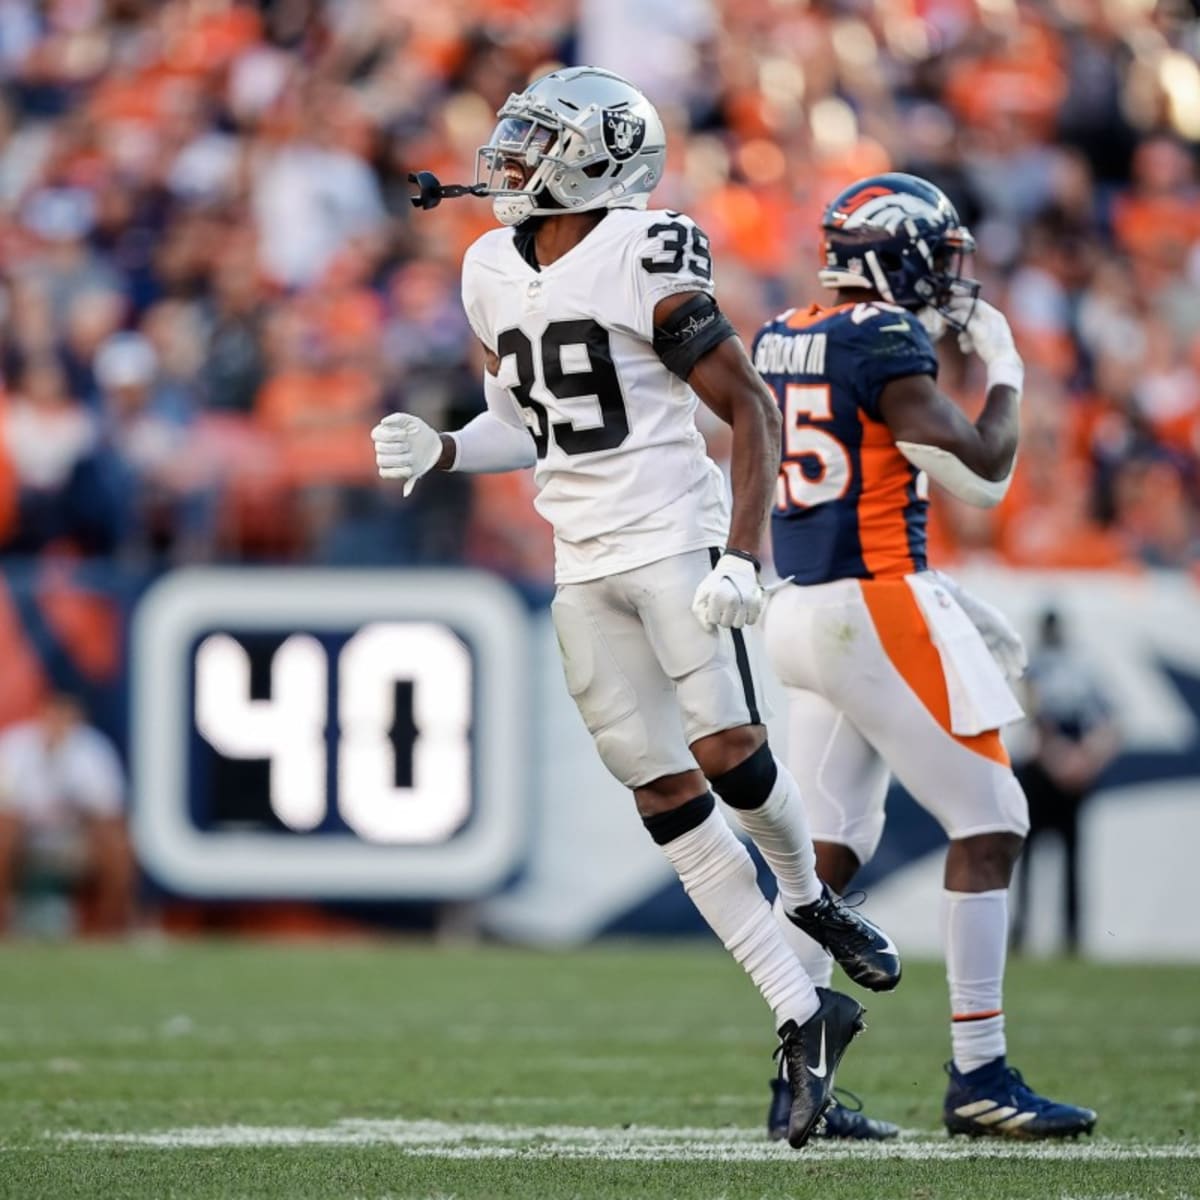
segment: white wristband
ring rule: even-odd
[[[1024,368],[1022,360],[1017,356],[998,358],[987,365],[987,389],[990,393],[992,387],[1002,385],[1012,387],[1016,392],[1019,401],[1022,395],[1024,375]]]

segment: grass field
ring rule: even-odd
[[[817,1142],[798,1154],[761,1137],[771,1041],[758,998],[725,956],[706,946],[615,948],[555,956],[493,949],[439,950],[402,945],[284,946],[244,943],[100,947],[7,947],[0,954],[0,1198],[91,1198],[526,1197],[772,1198],[970,1200],[998,1198],[1200,1197],[1200,970],[1114,969],[1071,963],[1013,964],[1008,1003],[1012,1057],[1037,1087],[1099,1109],[1098,1136],[1057,1147],[948,1140],[938,1125],[946,1042],[941,968],[915,963],[896,995],[868,999],[870,1029],[847,1057],[839,1081],[869,1097],[871,1110],[902,1123],[906,1136],[882,1150]]]

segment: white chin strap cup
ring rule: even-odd
[[[531,216],[536,206],[532,195],[498,195],[493,198],[493,213],[498,221],[507,226],[515,226]]]

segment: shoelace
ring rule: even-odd
[[[1018,1102],[1019,1107],[1041,1111],[1053,1106],[1054,1102],[1037,1094],[1024,1080],[1022,1074],[1017,1068],[1006,1065],[1002,1077],[1009,1091],[1010,1098]],[[951,1073],[952,1063],[947,1062],[946,1066],[947,1074]]]
[[[777,1078],[783,1080],[785,1077],[785,1042],[781,1040],[772,1053],[772,1061],[778,1059]]]
[[[866,901],[867,893],[860,889],[856,889],[841,897],[831,889],[829,890],[830,906],[834,913],[854,935],[864,944],[870,944],[873,940],[872,934],[863,928],[860,920],[850,916],[849,912],[839,913],[839,909],[856,910]]]
[[[864,1107],[863,1102],[859,1096],[848,1089],[835,1086],[832,1092],[835,1102],[840,1106],[850,1112],[861,1113]],[[777,1080],[784,1083],[789,1083],[785,1074],[785,1061],[783,1055],[783,1043],[780,1043],[773,1052],[772,1059],[778,1061]]]
[[[1021,1107],[1045,1108],[1050,1102],[1033,1091],[1025,1082],[1019,1070],[1008,1065],[1005,1071],[1005,1077],[1009,1085],[1012,1098],[1020,1101]]]
[[[778,1061],[777,1074],[777,1080],[787,1083],[790,1088],[788,1081],[788,1077],[785,1073],[787,1069],[786,1057],[787,1041],[781,1040],[772,1052],[772,1059]]]

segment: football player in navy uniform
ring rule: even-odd
[[[1002,996],[1010,876],[1029,824],[1026,804],[998,731],[1022,713],[1008,683],[1024,670],[1024,646],[1002,615],[926,564],[928,478],[971,505],[992,506],[1005,495],[1015,462],[1023,369],[1005,316],[978,298],[978,285],[960,273],[973,242],[944,193],[920,178],[898,173],[865,178],[837,195],[822,217],[826,260],[819,280],[838,294],[834,307],[786,311],[764,326],[753,345],[754,364],[776,396],[783,416],[783,451],[772,522],[775,569],[792,583],[772,596],[765,618],[766,651],[788,694],[788,762],[806,800],[821,878],[840,894],[879,845],[890,773],[939,821],[950,840],[941,910],[950,997],[952,1057],[943,1117],[950,1132],[1048,1138],[1091,1131],[1096,1113],[1039,1096],[1007,1062]],[[987,402],[974,424],[938,390],[934,339],[948,328],[987,366]],[[897,1129],[838,1104],[826,1115],[825,1135],[871,1138],[893,1136]],[[830,957],[789,921],[780,923],[813,979],[829,982]],[[783,1127],[790,1088],[781,1072],[768,1123],[774,1137]]]

